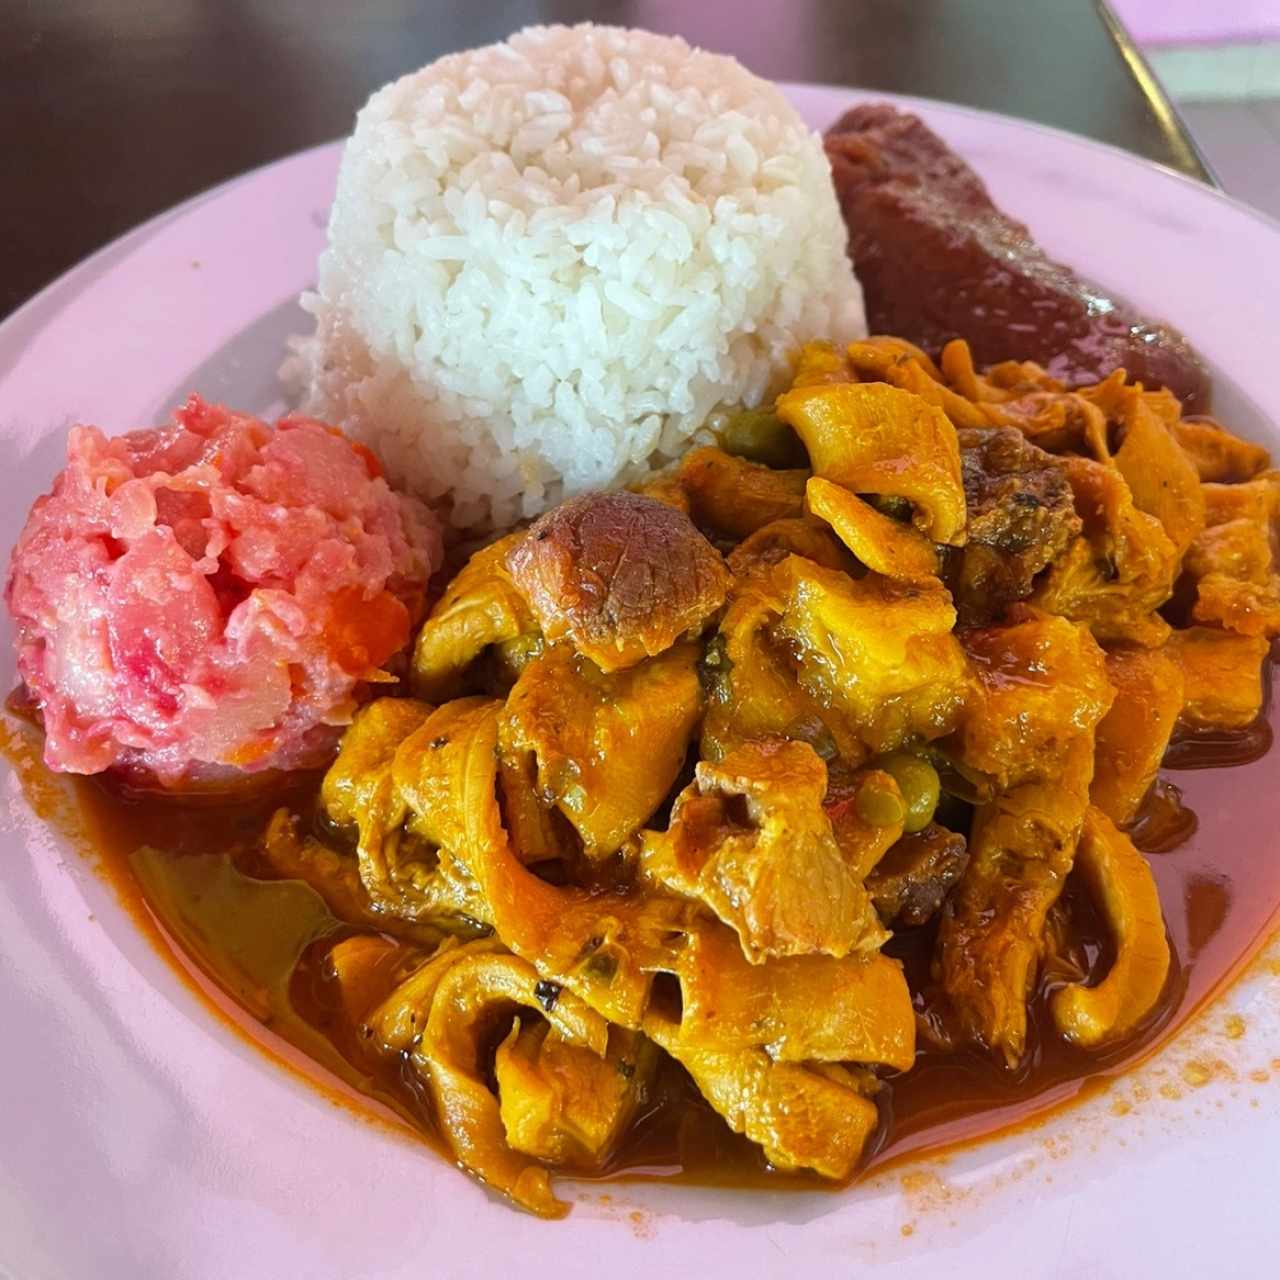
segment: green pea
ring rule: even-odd
[[[856,806],[859,817],[869,825],[881,827],[895,826],[904,821],[907,810],[902,797],[894,790],[869,780],[863,783],[857,794]]]
[[[920,757],[899,751],[878,762],[878,766],[894,778],[901,791],[906,811],[904,830],[910,834],[926,828],[932,820],[940,798],[940,778],[934,767]]]
[[[870,494],[866,496],[866,500],[877,510],[893,519],[904,523],[910,521],[914,509],[910,501],[899,496]]]
[[[725,452],[776,468],[794,468],[808,466],[808,455],[795,432],[770,409],[762,408],[731,411],[717,433],[719,444]]]

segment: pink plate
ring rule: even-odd
[[[544,1223],[512,1211],[419,1145],[332,1104],[213,1017],[147,941],[83,860],[31,814],[13,770],[0,763],[0,1035],[0,1277],[115,1280],[253,1277],[635,1276],[665,1266],[682,1275],[850,1275],[873,1263],[884,1277],[957,1275],[1274,1275],[1280,1129],[1280,958],[1254,968],[1158,1056],[1103,1095],[1027,1129],[935,1161],[889,1169],[844,1194],[732,1192],[681,1187],[560,1185],[578,1203],[567,1222]],[[274,408],[283,339],[305,323],[294,299],[311,280],[340,153],[330,144],[248,174],[159,217],[87,260],[0,326],[0,549],[10,547],[29,504],[59,466],[66,426],[83,418],[115,431],[160,420],[191,388],[257,412]],[[1022,122],[927,102],[910,103],[984,174],[998,203],[1028,222],[1049,250],[1181,327],[1216,368],[1219,414],[1245,433],[1280,447],[1276,298],[1280,298],[1280,227],[1228,198],[1118,151]],[[1200,820],[1220,837],[1274,856],[1280,806],[1270,760],[1222,775]],[[861,95],[846,90],[799,85],[787,91],[815,127],[824,127]],[[14,679],[6,623],[0,686]]]

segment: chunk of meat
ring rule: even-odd
[[[1036,977],[1047,916],[1059,897],[1073,863],[1087,801],[1092,765],[1092,742],[1079,738],[1063,756],[1054,780],[1033,779],[1014,786],[977,810],[970,839],[970,863],[941,920],[937,970],[965,1035],[976,1044],[994,1052],[1010,1069],[1021,1063],[1026,1045],[1027,1003]]]
[[[961,639],[978,681],[977,692],[968,703],[958,739],[962,763],[992,778],[1001,790],[1054,768],[1054,753],[1064,751],[1077,736],[1089,736],[1113,704],[1114,694],[1107,675],[1105,656],[1086,628],[1062,618],[1047,616],[1024,606],[1008,625],[961,632]]]
[[[936,580],[931,585],[895,582],[873,573],[857,580],[792,555],[771,570],[783,606],[773,632],[790,647],[799,683],[818,703],[840,713],[865,746],[876,754],[893,750],[911,736],[928,740],[943,736],[956,725],[970,688],[965,656],[952,632],[956,616],[948,594]]]
[[[965,837],[936,823],[932,823],[919,832],[904,836],[892,846],[867,878],[866,888],[884,923],[912,927],[926,923],[940,910],[949,893],[963,875],[969,857]]]
[[[325,775],[321,785],[321,804],[330,821],[339,826],[356,827],[373,793],[388,770],[399,745],[426,721],[433,709],[429,704],[412,698],[381,698],[362,709],[345,735],[339,755]]]
[[[1090,791],[1091,803],[1117,825],[1123,826],[1133,821],[1153,782],[1184,704],[1184,680],[1180,664],[1163,650],[1138,650],[1124,649],[1106,655],[1107,676],[1116,693],[1114,703],[1097,727],[1094,774]]]
[[[1243,728],[1253,723],[1261,712],[1263,701],[1262,665],[1270,648],[1265,637],[1238,634],[1197,626],[1173,632],[1165,650],[1181,669],[1184,682],[1184,700],[1179,721],[1181,726],[1190,729],[1215,728]]]
[[[1186,572],[1200,589],[1208,578],[1226,585],[1267,584],[1272,566],[1272,551],[1270,530],[1267,522],[1246,515],[1211,525],[1202,531],[1189,548],[1184,565]]]
[[[954,337],[967,339],[980,365],[1009,359],[1037,361],[1070,386],[1096,383],[1117,367],[1146,385],[1170,387],[1190,412],[1205,407],[1209,393],[1208,375],[1185,339],[1168,326],[1146,320],[1123,302],[1044,254],[1026,227],[998,210],[979,176],[920,120],[886,104],[863,104],[846,113],[825,135],[835,186],[849,232],[849,251],[863,288],[870,330],[901,335],[935,355]]]
[[[486,648],[538,635],[537,623],[506,569],[506,556],[524,535],[515,532],[474,553],[448,585],[421,628],[415,642],[410,679],[414,694],[431,702],[441,702],[468,692],[466,674]]]
[[[682,994],[678,1036],[679,1046],[723,1050],[762,1048],[776,1061],[813,1062],[859,1062],[906,1070],[913,1064],[915,1049],[915,1019],[901,963],[881,954],[840,957],[816,955],[782,957],[757,966],[747,962],[732,932],[713,921],[691,926],[672,966]]]
[[[637,494],[617,492],[586,495],[568,500],[539,518],[507,555],[508,568],[549,642],[567,638],[606,673],[627,668],[667,649],[681,639],[697,635],[723,603],[730,579],[721,557],[686,516],[671,507]]]
[[[472,697],[447,703],[397,752],[396,767],[401,796],[416,827],[436,839],[475,886],[484,914],[505,946],[534,965],[542,979],[567,987],[612,1022],[638,1029],[656,972],[670,970],[685,928],[699,910],[683,900],[632,893],[600,893],[587,888],[553,885],[533,874],[518,860],[503,824],[498,787],[498,743],[502,703]]]
[[[1030,601],[1046,610],[1089,625],[1098,640],[1158,647],[1168,635],[1168,624],[1154,612],[1170,598],[1179,565],[1178,550],[1156,518],[1136,508],[1131,491],[1120,472],[1110,465],[1079,457],[1062,458],[1084,531],[1050,567],[1034,591]]]
[[[838,757],[857,764],[868,752],[846,717],[802,687],[787,643],[772,633],[785,607],[785,598],[768,563],[762,563],[756,570],[738,579],[717,633],[708,646],[702,665],[709,698],[699,747],[704,758],[718,760],[735,747],[764,736],[778,735],[810,743],[822,758]],[[782,561],[771,560],[773,566],[786,561],[790,553],[784,553]]]
[[[934,547],[919,531],[880,512],[855,494],[820,477],[810,477],[806,487],[806,504],[811,514],[827,522],[858,561],[869,569],[886,577],[909,582],[927,582],[938,577],[938,557]]]
[[[526,866],[555,860],[566,864],[581,852],[583,842],[561,811],[545,801],[538,785],[538,760],[532,751],[500,744],[498,766],[503,817],[515,856]]]
[[[441,1129],[457,1161],[473,1175],[533,1213],[547,1217],[563,1216],[569,1206],[553,1197],[546,1169],[508,1145],[498,1098],[490,1091],[482,1073],[481,1058],[483,1039],[496,1018],[521,1006],[545,1016],[557,1033],[568,1042],[602,1058],[607,1051],[609,1024],[570,992],[562,992],[549,1009],[538,997],[539,976],[531,965],[510,955],[460,955],[440,976],[432,997],[425,1030],[410,1059],[429,1084]]]
[[[1084,526],[1075,509],[1073,491],[1061,463],[1011,428],[964,428],[958,434],[968,518],[968,538],[950,582],[962,626],[994,621],[1010,603],[1026,599],[1032,592],[1034,578],[1062,554]]]
[[[1270,455],[1265,448],[1239,438],[1212,418],[1196,416],[1179,420],[1171,425],[1172,433],[1195,467],[1202,482],[1237,483],[1248,481],[1271,466]]]
[[[1206,525],[1212,527],[1242,518],[1252,519],[1272,531],[1271,526],[1277,515],[1277,507],[1280,503],[1280,471],[1266,471],[1247,482],[1225,484],[1207,483],[1202,486],[1206,507]]]
[[[983,404],[984,416],[991,426],[1017,430],[1036,446],[1052,453],[1077,452],[1102,463],[1110,460],[1107,419],[1092,393],[1096,388],[1087,388],[1079,392],[1049,391],[1037,390],[994,404]]]
[[[1109,459],[1106,408],[1112,400],[1112,380],[1072,393],[1035,363],[1005,361],[980,374],[974,366],[969,344],[957,338],[945,344],[937,365],[920,348],[900,338],[874,337],[850,345],[848,352],[849,363],[860,377],[881,380],[916,394],[943,411],[957,429],[1015,428],[1031,442],[1051,452],[1078,451],[1104,461]],[[1126,384],[1123,369],[1113,375],[1121,387]]]
[[[1054,992],[1049,1007],[1060,1033],[1071,1042],[1088,1050],[1119,1040],[1133,1032],[1157,1005],[1168,978],[1171,956],[1157,888],[1147,860],[1103,812],[1091,807],[1086,814],[1075,863],[1107,923],[1115,949],[1115,960],[1104,978],[1094,986],[1072,983]]]
[[[845,353],[826,340],[816,340],[804,344],[795,360],[795,369],[791,384],[792,389],[803,387],[830,385],[860,381]]]
[[[1034,361],[1005,360],[988,366],[983,374],[978,372],[969,342],[957,337],[944,345],[938,360],[938,367],[947,383],[966,399],[986,406],[1002,404],[1038,392],[1058,394],[1065,392],[1064,384],[1047,373],[1043,367]]]
[[[705,447],[691,451],[682,461],[677,472],[678,483],[688,498],[690,514],[697,525],[723,537],[739,540],[777,520],[799,517],[802,513],[807,470],[778,470],[731,455],[717,448]]]
[[[680,482],[678,464],[666,468],[643,481],[629,487],[629,491],[663,504],[687,516],[690,515],[690,502],[688,494]]]
[[[1122,409],[1123,443],[1114,456],[1115,465],[1129,487],[1136,508],[1158,519],[1180,558],[1205,525],[1205,500],[1196,468],[1177,442],[1146,396],[1136,389],[1130,388]]]
[[[455,937],[446,938],[434,953],[425,959],[401,980],[364,1018],[364,1027],[375,1048],[389,1054],[400,1054],[415,1048],[426,1028],[433,998],[443,976],[451,966],[466,957],[505,954],[505,950],[496,937],[488,936],[463,942]]]
[[[832,1063],[819,1067],[776,1061],[761,1049],[719,1050],[680,1045],[677,1025],[654,1011],[646,1018],[644,1031],[686,1068],[702,1095],[734,1131],[759,1144],[771,1165],[782,1170],[811,1169],[829,1179],[842,1180],[851,1176],[866,1143],[878,1124],[878,1108],[864,1094],[860,1077]]]
[[[355,826],[359,876],[374,910],[410,922],[454,929],[485,922],[486,910],[467,871],[443,846],[445,833],[416,821],[406,800],[404,754],[412,758],[418,739],[433,719],[430,707],[412,700],[384,698],[364,708],[343,739],[339,754],[321,786],[321,802],[330,821],[339,826]]]
[[[1197,583],[1197,598],[1192,614],[1194,621],[1221,626],[1244,635],[1268,638],[1280,636],[1280,577],[1271,574],[1265,583],[1242,580],[1225,575],[1211,574]]]
[[[575,1044],[541,1019],[523,1024],[518,1018],[506,1040],[499,1047],[493,1064],[503,1126],[509,1148],[545,1162],[594,1171],[606,1162],[635,1113],[658,1057],[656,1046],[639,1032],[610,1026],[607,1047],[603,1057],[582,1044]],[[544,1008],[560,999],[557,989],[545,986],[535,989]]]
[[[970,861],[943,914],[935,966],[966,1036],[1016,1066],[1024,1053],[1027,1021],[1026,1002],[1034,982],[1047,915],[1059,897],[1071,866],[1088,802],[1093,766],[1095,729],[1114,699],[1102,652],[1085,628],[1061,618],[1030,614],[1013,625],[970,632],[963,637],[981,688],[971,701],[959,736],[963,763],[992,777],[998,789],[992,800],[977,807],[969,843]]]
[[[958,545],[964,542],[965,507],[956,430],[942,411],[919,396],[884,383],[843,383],[796,386],[778,398],[777,414],[797,431],[809,454],[814,474],[856,493],[899,497],[912,503],[915,525],[934,542]]]
[[[1280,526],[1280,472],[1271,471],[1243,484],[1203,484],[1206,518],[1204,528],[1191,544],[1186,559],[1187,575],[1195,582],[1196,596],[1192,614],[1194,621],[1219,626],[1246,635],[1273,637],[1280,635]]]
[[[669,891],[700,900],[737,933],[744,956],[755,965],[773,957],[819,953],[837,956],[876,950],[887,938],[865,893],[855,863],[838,842],[822,803],[827,789],[827,769],[808,744],[776,739],[751,742],[729,753],[716,764],[700,760],[693,783],[677,797],[667,833],[645,832],[640,845],[640,874]],[[901,817],[895,825],[876,829],[883,851],[901,832]]]
[[[536,795],[545,806],[555,806],[581,835],[587,857],[600,859],[613,853],[649,819],[677,779],[701,714],[703,695],[697,671],[699,647],[684,642],[628,670],[606,674],[568,645],[554,645],[526,667],[507,699],[500,739],[504,760],[531,752],[536,768]]]

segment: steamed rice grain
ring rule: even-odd
[[[392,479],[442,508],[457,530],[479,534],[537,514],[570,493],[635,480],[679,457],[717,405],[760,402],[803,340],[817,336],[848,340],[865,332],[860,291],[845,255],[845,235],[822,147],[778,90],[729,59],[695,50],[677,38],[588,25],[529,28],[502,44],[447,57],[378,91],[361,112],[343,158],[317,289],[302,301],[317,323],[313,334],[297,340],[286,373],[300,385],[303,411],[341,424],[377,451]]]

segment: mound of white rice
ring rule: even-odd
[[[681,39],[588,24],[525,29],[507,42],[445,58],[378,91],[361,112],[344,154],[316,291],[302,300],[317,322],[314,335],[297,340],[285,374],[301,384],[303,411],[343,425],[378,451],[392,479],[442,507],[457,528],[479,533],[536,514],[572,492],[633,480],[679,456],[716,405],[759,402],[802,340],[817,336],[848,340],[865,332],[861,294],[845,254],[845,234],[822,146],[777,89],[728,58],[693,50]]]

